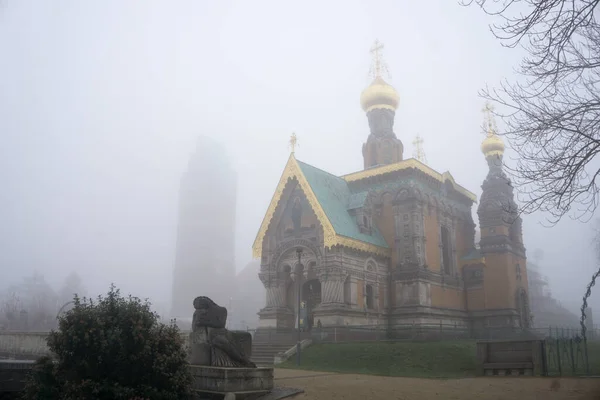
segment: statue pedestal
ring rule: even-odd
[[[234,394],[236,400],[255,397],[269,393],[273,388],[273,368],[262,367],[256,368],[230,368],[190,365],[189,367],[193,378],[192,387],[197,399],[209,397],[222,398],[229,393]]]

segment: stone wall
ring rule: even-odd
[[[42,356],[50,354],[46,340],[48,336],[48,332],[0,332],[0,359],[4,358],[25,359],[36,359]],[[182,337],[187,348],[189,340],[189,332],[181,332]]]
[[[0,358],[34,359],[44,355],[48,355],[49,351],[47,345],[46,340],[48,336],[48,332],[0,332]]]

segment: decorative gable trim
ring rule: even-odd
[[[261,225],[253,245],[253,257],[258,258],[262,257],[263,240],[282,198],[285,188],[289,181],[296,179],[299,185],[323,229],[324,237],[324,248],[330,248],[337,246],[342,246],[379,255],[390,256],[390,248],[383,248],[375,245],[339,235],[335,231],[332,225],[319,202],[292,153],[289,158]]]
[[[353,182],[402,170],[412,168],[418,170],[442,183],[450,181],[457,192],[475,203],[477,202],[476,196],[468,190],[457,184],[451,174],[448,172],[441,174],[424,164],[413,158],[402,160],[402,161],[357,172],[342,176],[347,182]]]

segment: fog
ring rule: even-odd
[[[457,182],[478,195],[488,167],[480,151],[483,102],[477,90],[511,77],[523,54],[517,49],[506,49],[489,33],[489,19],[476,7],[463,8],[455,1],[410,2],[337,0],[324,2],[238,1],[22,1],[0,2],[0,183],[0,291],[37,271],[58,291],[68,275],[76,271],[89,293],[105,293],[112,281],[126,293],[149,298],[160,308],[169,308],[175,253],[180,182],[200,135],[222,142],[237,177],[235,265],[238,272],[251,261],[251,246],[289,155],[288,140],[293,131],[299,136],[296,158],[338,175],[363,169],[361,147],[369,133],[367,119],[359,105],[360,92],[369,83],[370,47],[376,38],[385,43],[384,56],[400,98],[394,130],[405,146],[405,158],[412,157],[412,139],[421,134],[429,166],[440,172],[450,171]],[[524,241],[531,258],[535,249],[543,249],[542,273],[547,275],[555,298],[576,312],[587,284],[597,265],[591,245],[593,226],[566,218],[553,228],[543,227],[544,214],[524,216]],[[590,304],[600,310],[600,295],[593,292]]]

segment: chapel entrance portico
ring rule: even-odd
[[[317,279],[311,279],[304,282],[302,288],[302,292],[301,301],[305,304],[306,314],[306,326],[309,330],[315,326],[314,316],[314,312],[315,308],[321,304],[322,293],[321,292],[321,282]]]

